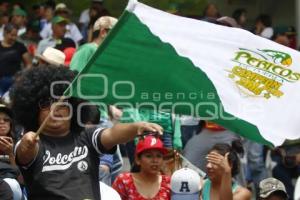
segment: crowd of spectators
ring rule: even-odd
[[[104,108],[88,104],[78,114],[76,108],[86,101],[74,98],[60,100],[50,95],[50,90],[55,90],[55,95],[62,95],[66,88],[62,86],[51,88],[52,81],[71,81],[85,66],[118,20],[110,15],[109,11],[104,6],[103,0],[91,0],[90,7],[82,11],[78,21],[72,21],[76,17],[67,5],[50,0],[35,5],[29,8],[22,4],[0,0],[0,93],[1,97],[0,110],[0,199],[22,200],[27,199],[100,199],[100,195],[105,199],[185,199],[227,199],[245,200],[252,199],[278,199],[293,200],[296,180],[300,173],[300,139],[295,141],[287,141],[280,147],[272,148],[248,140],[216,124],[189,116],[180,116],[159,111],[124,109],[112,106]],[[261,14],[256,19],[250,32],[291,48],[297,49],[295,28],[291,26],[273,27],[270,15]],[[247,19],[247,10],[243,8],[235,10],[231,16],[223,16],[215,4],[208,4],[201,15],[196,19],[225,26],[246,29]],[[46,118],[48,120],[39,136],[35,134]],[[129,160],[130,172],[124,171],[124,158]],[[181,140],[175,142],[174,135],[181,135]],[[176,9],[176,15],[181,13]],[[78,118],[82,123],[78,124]]]

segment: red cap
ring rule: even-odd
[[[163,147],[163,143],[159,138],[152,136],[145,136],[144,139],[140,139],[137,145],[136,146],[136,150],[135,154],[137,155],[141,153],[146,150],[150,150],[153,149],[161,151],[164,155],[165,154],[169,151]]]

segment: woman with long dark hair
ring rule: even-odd
[[[7,183],[11,190],[14,198],[12,199],[16,200],[20,200],[22,196],[22,192],[18,181],[20,177],[20,173],[16,165],[15,161],[15,157],[13,151],[14,143],[15,139],[14,128],[13,118],[13,114],[10,108],[9,108],[4,104],[0,103],[0,179],[2,179]]]
[[[12,123],[13,118],[12,115],[13,117],[12,111],[5,105],[1,103],[0,104],[0,155],[5,155],[9,156],[9,162],[14,165],[15,165],[13,150],[13,140],[14,136],[13,129],[13,121]]]
[[[251,193],[247,189],[243,187],[238,185],[233,179],[234,176],[238,174],[240,167],[240,163],[238,153],[242,153],[243,149],[242,145],[240,141],[237,140],[232,142],[232,146],[225,144],[220,143],[213,146],[209,152],[207,156],[207,171],[208,179],[204,183],[202,191],[202,200],[219,200],[223,199],[230,200],[251,200]]]

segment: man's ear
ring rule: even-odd
[[[102,38],[105,38],[107,34],[107,31],[105,29],[101,29],[99,34],[100,34],[101,39]]]

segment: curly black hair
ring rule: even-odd
[[[12,88],[10,93],[10,97],[12,101],[12,109],[16,117],[16,121],[22,125],[26,131],[37,131],[39,127],[38,123],[39,107],[39,102],[43,100],[53,99],[51,92],[51,84],[57,81],[64,81],[71,82],[75,78],[75,74],[70,70],[66,68],[48,65],[46,66],[42,66],[25,70],[14,84]],[[78,125],[77,118],[77,109],[78,105],[83,101],[76,98],[71,97],[68,101],[73,107],[73,111],[71,121],[71,131],[79,132],[83,128]],[[64,92],[68,86],[68,84],[54,84],[53,88],[53,92],[55,96],[62,96]]]

